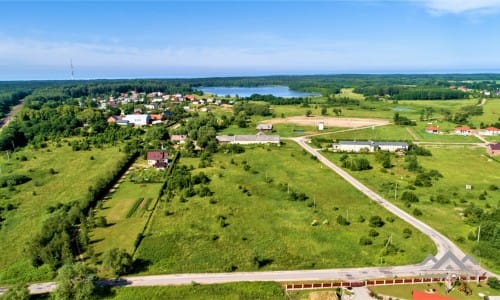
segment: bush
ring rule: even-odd
[[[375,237],[379,236],[379,232],[374,229],[370,229],[368,235],[371,237]]]
[[[359,243],[361,245],[369,245],[373,244],[373,242],[370,238],[366,237],[361,237]]]
[[[372,216],[370,219],[369,223],[370,227],[382,227],[385,223],[380,216]]]
[[[350,223],[346,218],[341,215],[340,214],[337,218],[337,223],[341,225],[346,226],[350,225]]]
[[[406,202],[414,203],[419,202],[419,198],[413,193],[408,191],[404,191],[406,192],[403,192],[401,199]]]
[[[487,281],[488,286],[493,289],[497,289],[496,290],[500,289],[500,281],[495,277],[489,277]]]
[[[107,221],[105,217],[104,216],[100,216],[95,219],[95,226],[100,227],[106,227],[107,225]]]
[[[412,233],[412,230],[409,228],[405,228],[403,231],[403,238],[407,239],[411,237]]]
[[[413,213],[415,216],[419,216],[423,215],[422,211],[417,208],[416,207],[413,211]]]

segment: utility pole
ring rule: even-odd
[[[480,237],[480,232],[481,226],[480,224],[478,228],[477,239],[478,244],[479,243]]]

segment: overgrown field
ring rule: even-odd
[[[417,214],[419,218],[448,237],[466,252],[474,256],[487,267],[498,272],[500,267],[494,260],[486,259],[473,250],[476,240],[475,235],[481,222],[477,214],[488,213],[499,206],[500,192],[497,186],[500,179],[499,168],[499,162],[486,156],[484,148],[465,146],[451,146],[427,146],[433,156],[417,156],[417,165],[423,168],[424,174],[428,174],[432,170],[438,171],[443,177],[435,176],[430,179],[426,176],[417,177],[419,173],[408,169],[409,163],[404,156],[391,156],[392,168],[384,169],[374,154],[348,154],[352,158],[366,158],[373,168],[369,170],[350,172],[357,178],[384,197],[410,213]],[[343,154],[339,153],[324,152],[326,156],[334,162],[340,165]],[[409,198],[408,193],[414,194],[417,198]],[[471,185],[472,189],[466,189],[466,185]]]
[[[49,215],[48,208],[59,203],[68,203],[78,199],[87,193],[90,186],[105,177],[112,170],[116,168],[117,162],[125,156],[115,148],[94,149],[90,151],[72,151],[70,146],[63,143],[59,148],[53,145],[38,150],[27,148],[11,153],[2,153],[0,160],[1,176],[2,178],[14,175],[23,175],[30,179],[26,182],[17,186],[14,182],[8,182],[7,186],[0,188],[0,207],[5,208],[1,212],[2,220],[0,231],[0,282],[7,282],[25,280],[30,281],[51,279],[53,272],[44,266],[38,269],[31,266],[27,247],[31,239],[41,228],[43,222]]]
[[[207,189],[214,194],[201,197],[185,191],[177,191],[175,195],[159,204],[149,231],[138,249],[136,257],[150,264],[147,273],[211,272],[301,269],[406,264],[420,262],[427,255],[436,251],[430,240],[365,197],[330,170],[325,168],[295,144],[289,142],[282,146],[249,146],[244,153],[236,154],[226,153],[214,154],[210,168],[199,168],[199,158],[181,158],[180,164],[193,166],[192,174],[205,173],[210,179],[210,183],[193,186],[194,192]],[[371,227],[371,218],[379,216],[383,224],[379,227]],[[392,244],[385,242],[392,234]],[[409,227],[410,235],[402,232]],[[364,243],[367,239],[373,244]]]
[[[113,289],[114,295],[105,299],[128,300],[142,299],[175,300],[179,299],[192,300],[198,299],[228,300],[236,299],[241,300],[253,300],[257,299],[262,300],[273,300],[286,299],[284,293],[279,284],[271,282],[241,282],[237,283],[220,284],[206,285],[198,285],[198,284],[179,286],[147,287],[129,287]]]

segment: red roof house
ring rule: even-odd
[[[470,127],[466,126],[459,126],[455,128],[455,133],[461,135],[469,135],[471,134],[471,130]]]
[[[430,125],[432,126],[427,126],[425,130],[426,130],[427,133],[436,134],[440,133],[439,132],[439,128],[436,126]]]
[[[499,129],[495,127],[489,127],[485,128],[485,129],[483,133],[484,135],[495,136],[500,135],[500,129]]]

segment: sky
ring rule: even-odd
[[[311,1],[302,0],[258,1],[247,0],[149,1],[0,1],[0,80],[72,79],[72,67],[74,79],[116,78],[166,78],[298,74],[389,73],[453,73],[500,72],[500,0],[333,0]]]

